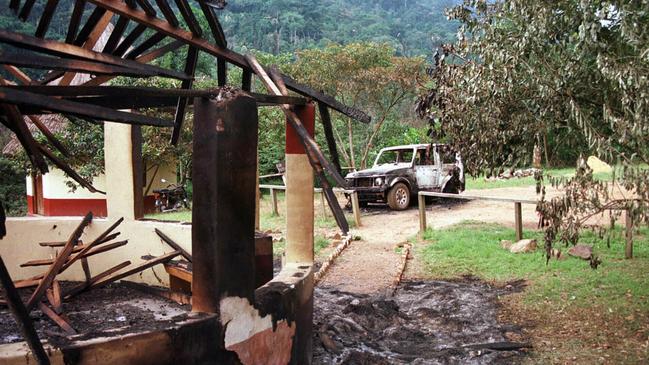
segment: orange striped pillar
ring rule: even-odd
[[[287,121],[286,134],[286,147],[285,151],[286,167],[286,214],[287,230],[286,263],[313,263],[314,257],[314,174],[305,151],[300,141],[299,135]],[[294,110],[311,136],[315,135],[315,105],[311,103],[304,106],[295,107]]]

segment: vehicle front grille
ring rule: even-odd
[[[373,185],[373,178],[356,178],[358,179],[354,179],[353,184],[354,187],[372,187]]]

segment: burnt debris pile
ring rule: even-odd
[[[499,364],[519,361],[527,344],[509,342],[505,336],[506,332],[519,333],[521,328],[497,322],[498,306],[496,297],[512,292],[513,286],[501,289],[473,279],[454,282],[440,281],[414,281],[403,283],[394,296],[352,294],[327,288],[317,288],[315,292],[314,333],[314,364]]]

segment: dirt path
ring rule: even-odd
[[[416,236],[419,229],[418,211],[416,207],[400,212],[391,211],[383,206],[371,206],[362,213],[362,227],[352,229],[353,235],[362,237],[360,241],[355,241],[336,261],[320,285],[335,287],[339,290],[362,294],[373,293],[388,289],[397,273],[400,256],[396,249],[397,244]],[[437,229],[446,227],[469,220],[501,224],[514,227],[514,208],[512,203],[495,202],[482,200],[474,201],[457,200],[452,202],[437,202],[427,206],[427,222],[429,227]],[[536,199],[535,187],[515,187],[483,190],[467,191],[466,194],[496,197],[512,197],[524,199]],[[532,229],[536,227],[538,220],[534,205],[523,205],[523,220],[524,228]],[[416,258],[408,263],[413,266],[406,272],[409,278],[417,277],[420,269],[420,263]]]

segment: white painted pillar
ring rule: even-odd
[[[106,186],[107,214],[110,219],[122,217],[133,220],[143,218],[143,183],[141,149],[141,127],[119,123],[105,122],[104,127],[104,151]]]

